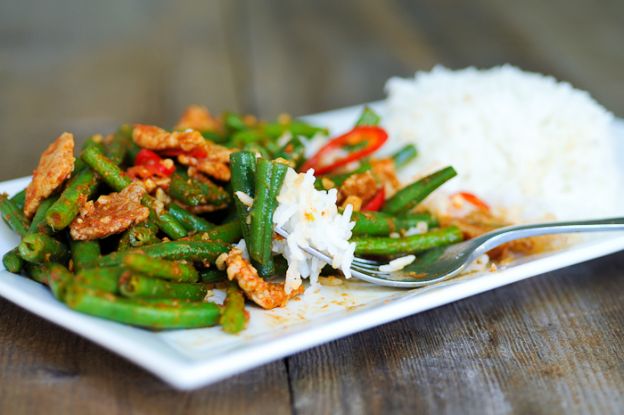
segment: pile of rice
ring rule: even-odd
[[[438,66],[430,72],[418,72],[414,79],[393,78],[387,83],[388,97],[384,122],[391,138],[391,146],[395,148],[407,142],[414,143],[419,151],[418,159],[402,172],[402,180],[406,183],[447,165],[453,165],[459,174],[429,197],[424,204],[442,214],[448,207],[449,195],[458,191],[467,191],[475,193],[511,221],[526,222],[555,218],[560,220],[612,216],[622,212],[620,175],[616,162],[616,145],[612,127],[613,116],[586,93],[550,77],[524,72],[512,66],[503,66],[487,70],[467,69],[454,71]]]
[[[331,189],[327,191],[316,190],[314,186],[315,179],[312,168],[306,173],[298,173],[289,168],[277,200],[279,204],[273,216],[274,226],[281,227],[289,233],[286,239],[275,239],[273,243],[273,251],[282,254],[288,261],[285,284],[285,291],[289,293],[301,285],[301,278],[310,278],[312,284],[315,285],[321,270],[325,266],[324,262],[304,252],[299,246],[313,247],[329,255],[333,260],[332,266],[342,271],[347,279],[351,276],[350,266],[354,256],[355,244],[349,242],[354,224],[351,220],[352,206],[348,204],[341,215],[336,207],[337,189]]]

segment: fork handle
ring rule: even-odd
[[[483,240],[482,250],[487,251],[507,242],[524,238],[552,234],[592,232],[624,231],[624,217],[611,218],[590,220],[558,222],[512,226],[501,228],[478,237]]]

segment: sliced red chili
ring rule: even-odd
[[[363,211],[379,211],[383,205],[385,201],[385,187],[382,186],[378,191],[373,198],[368,201],[362,208]]]
[[[167,177],[172,175],[175,171],[175,167],[172,162],[171,166],[167,166],[164,162],[159,155],[152,151],[147,149],[140,150],[135,159],[135,166],[145,167],[151,174],[163,177]]]
[[[468,192],[458,192],[454,194],[458,196],[459,196],[465,200],[467,202],[471,204],[477,208],[482,210],[490,212],[490,208],[488,204],[478,197],[472,193]]]
[[[316,176],[328,173],[337,168],[361,159],[371,154],[381,147],[386,141],[388,137],[386,131],[382,128],[375,126],[359,126],[346,133],[331,140],[326,144],[313,156],[306,161],[300,169],[303,173],[312,167],[315,171]],[[323,165],[324,160],[332,153],[336,151],[348,149],[350,147],[358,148],[346,155]],[[358,144],[367,143],[363,148],[359,148]]]
[[[207,153],[205,149],[201,147],[196,147],[189,151],[185,151],[181,149],[175,149],[165,150],[161,152],[161,154],[170,157],[176,157],[180,155],[186,155],[198,159],[207,158]]]

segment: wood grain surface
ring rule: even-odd
[[[171,125],[187,103],[202,103],[218,111],[228,109],[253,112],[269,118],[284,111],[300,115],[382,98],[384,82],[391,76],[406,76],[439,63],[457,68],[473,65],[484,67],[509,62],[529,70],[546,72],[586,90],[617,115],[624,116],[624,3],[620,0],[570,0],[506,2],[494,0],[290,1],[266,0],[85,2],[76,0],[49,2],[0,0],[0,181],[30,173],[42,148],[63,130],[73,131],[82,139],[92,133],[109,131],[125,121]],[[624,254],[616,254],[519,283],[357,334],[264,366],[194,392],[177,392],[121,358],[0,299],[0,414],[109,414],[280,413],[323,414],[379,413],[494,414],[622,413],[624,406]]]

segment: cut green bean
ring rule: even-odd
[[[240,191],[253,199],[255,194],[256,158],[254,153],[247,151],[241,151],[230,154],[230,158],[232,191],[234,195],[234,202],[244,240],[249,240],[250,236],[250,221],[248,220],[250,207],[243,203],[236,194]]]
[[[64,262],[68,259],[69,255],[67,248],[62,243],[48,235],[37,233],[32,233],[24,236],[18,248],[20,256],[26,261],[35,263],[58,262]]]
[[[362,112],[355,125],[358,126],[376,126],[380,124],[381,118],[377,113],[368,106],[365,106]]]
[[[38,232],[47,234],[51,234],[54,230],[49,227],[46,222],[46,215],[49,210],[55,203],[58,199],[59,196],[52,196],[42,201],[34,215],[30,224],[28,232],[30,233],[34,233]]]
[[[231,334],[235,334],[245,329],[249,318],[249,316],[245,309],[245,299],[242,292],[235,283],[230,283],[226,291],[226,296],[220,319],[220,323],[224,331]]]
[[[73,274],[66,269],[63,265],[56,263],[46,264],[48,275],[48,285],[54,297],[60,301],[64,301],[66,292],[68,286],[73,280]]]
[[[438,226],[438,220],[428,213],[421,213],[409,214],[398,216],[394,216],[380,212],[373,212],[368,211],[364,212],[353,212],[351,220],[355,221],[355,225],[352,231],[353,235],[366,236],[386,236],[394,232],[404,231],[411,228],[419,226],[420,223],[424,223],[430,228]]]
[[[415,146],[411,144],[407,144],[392,155],[396,168],[400,168],[404,166],[411,161],[417,157],[418,152]]]
[[[97,188],[98,180],[96,175],[91,168],[85,168],[76,175],[72,177],[58,199],[48,210],[45,219],[50,228],[56,231],[64,229],[72,222],[78,213],[81,205],[91,197]]]
[[[202,218],[198,216],[193,214],[180,206],[176,204],[171,204],[168,210],[169,214],[173,216],[187,231],[192,232],[204,232],[213,229],[216,225],[213,224]]]
[[[123,296],[134,298],[167,298],[195,300],[200,301],[206,296],[209,286],[202,283],[172,282],[137,274],[124,275],[120,280],[120,284],[119,289]]]
[[[22,212],[11,199],[10,200],[6,194],[0,194],[0,214],[7,225],[16,233],[21,236],[27,234],[29,226],[29,222]]]
[[[119,242],[118,250],[124,250],[149,245],[161,242],[157,235],[159,228],[153,220],[149,219],[148,220],[132,226],[124,232]]]
[[[25,202],[26,190],[25,192],[25,189],[17,193],[9,199],[15,204],[15,205],[19,210],[23,210]]]
[[[273,158],[277,159],[282,158],[289,161],[293,164],[294,168],[297,169],[302,165],[305,160],[305,147],[302,141],[299,137],[293,137],[289,142],[282,147],[275,153]]]
[[[219,241],[229,243],[234,243],[239,241],[242,236],[241,228],[238,220],[232,220],[216,227],[206,232],[193,235],[190,239],[192,240],[205,241]]]
[[[97,264],[100,266],[120,266],[123,261],[123,257],[128,253],[142,253],[155,258],[160,258],[174,260],[203,261],[208,262],[213,262],[221,254],[229,250],[230,245],[221,241],[204,241],[186,240],[184,241],[178,241],[164,242],[126,251],[112,253],[108,255],[101,257]]]
[[[287,166],[281,163],[273,162],[263,159],[259,159],[257,165],[257,170],[255,186],[256,193],[254,203],[250,213],[251,219],[251,241],[246,240],[251,259],[263,266],[259,270],[263,270],[262,277],[270,276],[273,272],[273,260],[271,251],[273,232],[273,214],[277,206],[277,202],[276,198],[280,190],[288,168]]]
[[[101,253],[99,241],[95,240],[87,241],[82,241],[70,240],[70,247],[73,265],[73,268],[77,273],[83,269],[93,267],[100,257]]]
[[[167,302],[151,303],[136,300],[121,298],[108,293],[103,293],[79,287],[74,285],[68,289],[65,300],[68,306],[74,310],[102,318],[132,325],[154,329],[176,329],[206,327],[216,325],[220,317],[220,309],[218,305],[207,302],[167,304]]]
[[[174,199],[179,201],[188,206],[193,206],[210,205],[217,209],[221,209],[226,207],[230,201],[230,197],[224,189],[208,181],[200,181],[188,176],[185,172],[179,171],[171,175],[171,182],[169,188],[169,195]]]
[[[23,259],[19,255],[18,249],[17,247],[5,253],[2,260],[4,266],[6,270],[12,273],[18,273],[22,270],[24,263]]]
[[[48,280],[49,274],[47,264],[37,264],[26,262],[24,264],[24,270],[26,275],[33,280],[45,285],[48,285],[49,281]]]
[[[120,167],[103,154],[103,152],[101,148],[97,146],[90,146],[83,150],[81,157],[87,165],[100,175],[103,181],[109,185],[114,190],[118,192],[122,190],[131,183],[131,179],[124,174]]]
[[[214,269],[206,269],[199,272],[200,277],[200,281],[207,283],[215,283],[220,282],[227,281],[227,275],[225,271],[218,270]]]
[[[199,276],[197,271],[192,264],[178,261],[173,261],[156,258],[151,257],[147,255],[134,253],[128,253],[123,260],[123,264],[128,268],[136,272],[150,277],[154,277],[181,282],[196,282]]]
[[[81,286],[105,292],[116,293],[119,289],[119,282],[120,278],[124,272],[130,272],[125,270],[121,267],[95,267],[93,268],[84,269],[77,273],[75,279],[76,283]]]
[[[372,237],[353,238],[350,240],[356,244],[355,255],[377,255],[384,256],[403,255],[421,252],[436,247],[448,245],[462,241],[463,237],[460,229],[454,226],[436,229],[426,233],[406,237],[398,238]]]
[[[166,212],[159,215],[155,213],[155,211],[151,210],[150,217],[165,234],[171,239],[176,240],[187,236],[187,232],[185,228],[179,223],[175,217],[170,214]]]
[[[125,157],[129,147],[129,144],[132,140],[132,135],[133,127],[127,124],[124,124],[115,132],[111,140],[105,144],[105,152],[107,157],[114,163],[118,165],[122,163]]]
[[[415,207],[432,192],[446,182],[457,175],[457,173],[454,168],[449,166],[423,178],[402,189],[389,199],[386,202],[382,210],[384,213],[397,214],[409,211]]]

